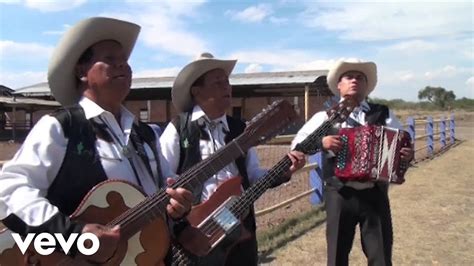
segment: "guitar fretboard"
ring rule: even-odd
[[[158,192],[150,196],[109,223],[108,226],[121,225],[121,234],[127,238],[132,236],[141,230],[145,225],[164,215],[163,213],[170,199],[164,188],[158,191]],[[183,187],[189,189],[200,185],[217,172],[236,158],[244,154],[243,150],[239,145],[239,139],[245,137],[245,135],[241,135],[216,153],[215,156],[211,156],[197,164],[184,173],[172,187],[173,188]]]
[[[244,192],[236,202],[232,205],[230,209],[235,216],[241,219],[250,207],[264,192],[270,188],[277,178],[288,172],[292,163],[289,157],[286,155],[260,179],[252,186]],[[313,154],[317,152],[317,144],[321,143],[321,139],[335,123],[338,118],[337,114],[334,114],[325,121],[325,122],[309,135],[300,143],[296,145],[295,150],[300,151],[306,154]]]

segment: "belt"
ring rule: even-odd
[[[371,181],[365,182],[352,181],[348,181],[343,185],[345,186],[353,188],[357,190],[361,190],[371,188],[373,188],[375,184],[374,182],[369,182]]]

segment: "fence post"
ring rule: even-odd
[[[407,120],[407,130],[411,138],[413,148],[415,151],[415,138],[416,134],[415,125],[415,121],[414,117],[408,117]]]
[[[433,122],[433,118],[430,116],[428,116],[426,124],[426,134],[428,135],[427,138],[427,155],[430,157],[434,156],[433,155],[434,147]]]
[[[411,141],[412,147],[414,151],[414,158],[412,159],[416,160],[416,140],[415,142],[416,132],[415,121],[414,117],[411,117],[411,116],[407,118],[407,130],[411,138]]]
[[[316,188],[315,193],[311,193],[310,200],[311,204],[316,205],[317,205],[323,202],[323,198],[322,194],[323,184],[322,179],[323,181],[322,160],[322,152],[319,152],[315,154],[308,157],[308,164],[317,163],[318,167],[312,170],[310,170],[309,174],[310,180],[310,184],[311,188]]]
[[[455,126],[454,113],[451,114],[450,125],[450,136],[451,144],[454,144],[455,140]]]
[[[445,148],[446,144],[446,123],[444,115],[442,115],[440,121],[441,119],[440,126],[440,139],[441,149]]]

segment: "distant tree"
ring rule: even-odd
[[[453,106],[455,108],[461,109],[469,111],[474,111],[474,99],[471,99],[464,97],[460,99],[454,101]]]
[[[431,102],[435,105],[443,109],[445,108],[447,104],[455,100],[456,96],[453,91],[448,91],[444,88],[440,87],[436,87],[426,86],[425,88],[419,91],[418,95],[418,99],[421,100],[426,99]]]
[[[415,102],[406,101],[402,99],[393,99],[389,100],[378,98],[368,98],[368,102],[373,103],[382,104],[387,106],[391,109],[417,109],[419,105]]]

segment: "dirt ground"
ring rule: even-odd
[[[394,230],[393,265],[474,265],[474,202],[472,180],[474,169],[472,157],[474,150],[474,139],[462,143],[456,147],[433,159],[422,162],[410,169],[406,176],[407,180],[405,184],[391,188],[390,193]],[[266,257],[267,265],[326,265],[325,223],[311,230],[301,237],[288,243],[283,247]],[[366,260],[361,248],[359,236],[356,236],[350,257],[351,265],[366,265]]]
[[[19,143],[7,142],[0,141],[0,161],[5,161],[11,159],[20,146],[20,144]]]

